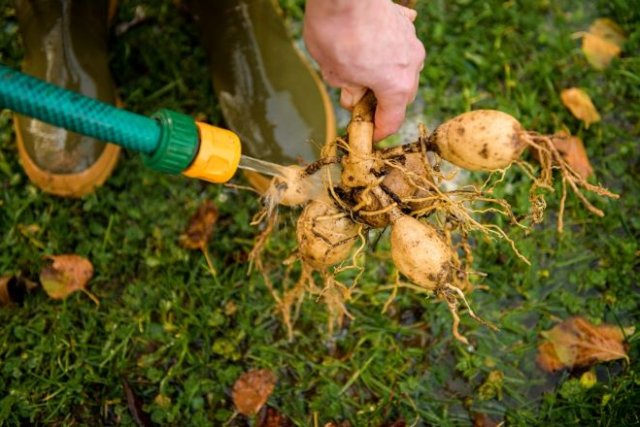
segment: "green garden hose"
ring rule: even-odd
[[[223,182],[231,178],[237,169],[240,157],[240,143],[236,135],[227,130],[196,122],[189,116],[166,109],[160,110],[148,118],[59,87],[7,67],[0,64],[0,108],[7,108],[17,113],[81,134],[118,145],[124,148],[142,153],[145,165],[159,171],[174,174],[180,173],[214,182]]]
[[[128,149],[143,153],[150,154],[156,150],[160,137],[161,129],[158,122],[147,117],[114,107],[105,103],[56,86],[4,66],[0,64],[0,106],[47,123],[104,141],[109,141]]]

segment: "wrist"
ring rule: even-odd
[[[310,14],[316,17],[326,18],[347,17],[355,16],[363,11],[376,6],[372,6],[373,0],[307,0],[305,8],[305,14]],[[381,0],[385,2],[390,0]]]

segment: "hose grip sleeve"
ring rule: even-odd
[[[198,131],[194,120],[189,116],[173,111],[166,109],[161,109],[153,114],[151,117],[159,122],[161,128],[160,139],[156,150],[149,155],[143,154],[143,163],[148,167],[158,171],[170,174],[179,174],[189,167],[193,160],[198,150]]]

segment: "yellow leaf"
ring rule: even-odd
[[[587,93],[581,89],[577,88],[571,88],[561,91],[561,99],[563,103],[571,112],[575,117],[583,121],[588,129],[590,123],[598,122],[601,118]]]
[[[614,58],[620,56],[621,48],[610,42],[594,35],[588,33],[584,35],[582,42],[582,49],[589,63],[597,70],[602,70],[606,68]]]
[[[599,18],[594,21],[589,30],[590,33],[610,42],[618,46],[622,46],[626,39],[623,31],[620,26],[612,20],[607,18]]]
[[[86,286],[93,275],[93,266],[89,260],[80,256],[71,254],[67,255],[48,256],[47,258],[54,262],[46,266],[40,271],[40,281],[46,293],[53,299],[64,299],[73,292],[80,291],[85,293],[98,305],[99,303],[96,297],[86,290]]]
[[[538,354],[537,361],[544,370],[551,372],[562,368],[585,367],[600,362],[614,360],[623,358],[628,359],[623,341],[624,339],[623,330],[613,325],[604,325],[596,326],[581,317],[575,317],[564,321],[551,329],[542,333],[545,340],[538,347]]]
[[[589,30],[589,32],[584,34],[582,42],[582,49],[589,63],[596,69],[601,70],[607,67],[614,58],[619,56],[621,52],[621,48],[625,40],[625,36],[622,30],[613,20],[602,18],[594,21]]]

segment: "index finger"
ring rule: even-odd
[[[376,92],[377,104],[374,119],[374,141],[378,141],[387,137],[393,134],[399,129],[403,122],[405,117],[407,104],[403,97],[397,96],[379,96]]]

